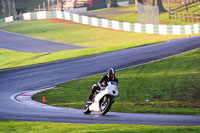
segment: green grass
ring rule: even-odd
[[[200,50],[195,51],[176,57],[155,63],[121,71],[117,74],[120,80],[120,96],[112,108],[112,111],[127,112],[143,112],[166,113],[189,114],[194,114],[199,115],[199,75],[199,56]],[[79,50],[74,50],[40,54],[24,53],[0,49],[0,69],[16,67],[53,61],[72,58],[94,54],[98,54],[106,52],[128,48],[142,45],[146,45],[171,39],[181,38],[186,36],[167,36],[151,35],[122,32],[99,29],[77,25],[65,24],[57,24],[52,22],[42,21],[30,21],[23,24],[19,24],[2,28],[1,29],[41,38],[57,41],[92,47],[98,47]],[[32,122],[0,121],[0,132],[72,132],[147,132],[189,132],[196,133],[200,132],[200,127],[198,126],[187,127],[183,126],[179,127],[173,126],[151,126],[141,125],[93,124],[70,124],[43,122]],[[100,75],[92,77],[83,79],[77,81],[73,81],[57,86],[60,87],[64,87],[63,89],[53,90],[34,96],[40,101],[44,93],[47,98],[47,102],[52,105],[68,107],[81,108],[86,96],[88,95],[92,84],[98,82]],[[132,19],[132,14],[123,15],[113,19],[124,21],[123,20],[137,22],[136,21],[136,15]],[[129,11],[132,9],[130,8],[122,8],[119,10]],[[124,108],[121,111],[118,107],[119,105]],[[150,98],[150,102],[145,102],[143,101]],[[52,98],[57,98],[57,101],[52,101]],[[168,18],[166,14],[163,18],[164,19]],[[175,22],[163,22],[171,24]],[[81,93],[75,93],[78,89]],[[81,39],[77,38],[77,34],[79,35]],[[115,49],[110,50],[110,46]],[[182,61],[177,62],[180,58]],[[164,68],[166,64],[168,68]],[[142,38],[148,38],[145,40]]]
[[[117,7],[104,8],[88,11],[91,12],[104,11],[110,10],[123,11],[134,11],[135,10],[135,6],[133,5],[127,5],[129,6]]]
[[[198,49],[193,51],[173,57],[167,59],[144,65],[124,70],[117,72],[117,76],[119,80],[119,87],[120,96],[112,106],[111,111],[118,112],[127,112],[132,113],[137,112],[152,113],[175,114],[185,114],[200,115],[200,61],[200,49]],[[76,108],[82,108],[85,98],[89,95],[91,86],[97,82],[103,74],[93,76],[81,79],[74,81],[67,82],[56,86],[62,88],[60,89],[44,91],[33,96],[33,99],[42,102],[42,96],[46,96],[47,103],[54,106],[58,106]],[[145,100],[149,100],[149,102],[145,102]]]
[[[138,15],[135,13],[125,13],[121,14],[109,14],[101,15],[97,15],[97,17],[100,17],[109,19],[113,20],[122,21],[136,23],[138,22],[137,17]],[[180,19],[176,20],[178,19],[169,19],[168,14],[169,13],[162,13],[160,16],[160,24],[175,25],[184,25],[198,23],[196,22],[186,22]]]
[[[0,49],[0,69],[3,69],[23,66],[28,65],[43,63],[73,58],[90,55],[97,54],[119,50],[143,45],[147,45],[173,39],[182,38],[187,36],[185,35],[178,36],[170,35],[152,35],[136,33],[127,32],[110,30],[85,26],[77,24],[66,24],[64,20],[58,21],[51,21],[40,20],[36,21],[20,21],[23,23],[20,23],[8,26],[0,27],[2,29],[8,31],[22,34],[39,38],[51,40],[61,42],[79,45],[88,47],[92,47],[78,50],[68,50],[57,52],[46,53],[38,54],[28,53],[24,53],[13,51],[8,50]]]
[[[0,121],[0,132],[3,133],[14,132],[18,133],[24,132],[39,133],[58,132],[76,132],[74,133],[90,132],[94,133],[97,132],[110,133],[127,132],[134,133],[132,132],[143,133],[155,133],[159,132],[166,133],[170,133],[174,132],[179,133],[185,132],[190,133],[199,133],[200,131],[200,126],[161,126],[141,125],[134,125],[114,124],[72,124],[62,123],[42,122],[26,122],[22,121],[18,122],[14,121]]]
[[[120,14],[109,14],[97,15],[97,17],[107,18],[108,19],[121,21],[137,23],[139,21],[137,20],[138,14],[136,13],[124,13]],[[169,17],[168,12],[164,12],[166,13],[161,13],[160,16],[160,24],[177,25],[185,25],[189,24],[198,23],[193,21],[191,22],[186,22],[180,19],[169,19]],[[113,8],[109,8],[97,10],[96,11],[108,10],[112,10],[127,11],[134,11],[135,9],[135,5],[128,5],[130,6],[123,7]],[[190,8],[189,7],[189,12],[193,12],[198,13],[200,12],[200,10],[198,6],[197,4],[197,6]],[[180,4],[172,3],[171,2],[170,7],[175,7],[180,6]],[[168,9],[168,3],[163,3],[163,7],[164,6],[167,11]],[[93,12],[95,12],[94,10]]]

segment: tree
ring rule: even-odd
[[[159,12],[166,12],[166,9],[163,7],[162,0],[152,0],[152,4],[153,6],[158,5],[159,9]],[[156,3],[157,3],[157,4],[156,5]]]
[[[163,7],[162,0],[152,0],[152,4],[153,6],[158,5],[159,9],[159,12],[166,12],[165,8]],[[139,3],[143,4],[143,0],[136,0],[136,10],[137,8],[137,3]]]
[[[199,9],[200,7],[200,0],[199,1]]]
[[[118,3],[117,5],[117,0],[109,0],[110,7],[119,7]]]
[[[5,17],[4,18],[9,16],[13,16],[15,20],[15,0],[0,0],[0,5],[2,5],[2,8],[1,8],[0,12],[2,12],[3,16],[1,17]]]
[[[163,7],[162,0],[157,0],[157,4],[159,8],[159,12],[166,12],[165,8]]]
[[[3,0],[1,0],[3,8],[2,7],[2,11],[5,19],[6,16],[5,7],[5,1]]]
[[[137,12],[138,10],[138,3],[143,4],[143,0],[135,0],[135,8]]]
[[[140,3],[143,4],[143,0],[136,0]]]

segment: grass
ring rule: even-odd
[[[117,31],[99,28],[89,27],[91,26],[85,26],[68,22],[63,20],[40,20],[36,21],[21,21],[22,23],[1,27],[0,29],[8,31],[22,34],[34,37],[50,40],[67,43],[79,45],[88,47],[92,47],[78,50],[68,50],[57,52],[37,54],[29,53],[24,53],[13,51],[8,50],[0,49],[0,69],[3,69],[23,66],[36,64],[50,62],[67,59],[90,55],[97,54],[119,50],[138,46],[147,45],[173,39],[183,38],[187,35],[176,35],[178,36],[170,35],[150,35],[146,34]]]
[[[156,62],[124,70],[117,72],[117,76],[119,80],[119,87],[120,96],[112,106],[111,111],[118,112],[126,112],[133,113],[137,112],[150,113],[177,114],[183,114],[200,115],[200,66],[200,49],[198,49],[193,51],[163,60]],[[82,108],[85,98],[89,95],[91,86],[97,82],[103,74],[98,75],[64,83],[56,86],[62,89],[44,91],[33,96],[33,99],[42,102],[42,96],[45,96],[49,105],[66,107],[75,108]],[[149,100],[149,103],[144,101]]]
[[[134,11],[135,10],[135,6],[133,5],[127,5],[129,6],[117,7],[104,8],[88,11],[91,12],[104,11],[111,10],[124,11]]]
[[[107,18],[108,19],[121,21],[137,23],[138,21],[138,14],[136,13],[123,13],[121,14],[109,14],[97,15],[97,17]],[[166,13],[161,13],[160,16],[160,24],[175,25],[183,25],[192,24],[197,23],[193,21],[191,22],[186,22],[180,19],[169,19],[168,12],[164,12]],[[131,5],[124,7],[112,8],[108,8],[97,10],[96,11],[109,10],[113,10],[126,11],[135,11],[135,5]],[[200,12],[200,10],[198,6],[197,4],[197,6],[190,8],[189,7],[189,12],[193,12],[198,13]],[[170,7],[176,7],[180,5],[178,4],[172,3],[171,2]],[[163,5],[168,11],[168,3],[163,3]],[[94,11],[92,11],[92,12],[96,12]]]
[[[200,49],[192,52],[163,61],[135,68],[125,70],[118,73],[118,77],[120,78],[120,85],[119,87],[121,96],[117,100],[117,101],[112,108],[112,111],[128,112],[143,112],[166,113],[191,114],[199,115],[199,68],[199,55]],[[186,36],[167,36],[151,35],[122,32],[99,29],[69,24],[62,24],[46,21],[28,21],[23,24],[19,24],[2,28],[1,29],[41,38],[63,42],[76,44],[84,46],[97,47],[88,49],[64,51],[52,53],[44,53],[40,54],[24,53],[1,49],[0,50],[0,69],[10,68],[53,61],[72,58],[94,54],[98,54],[111,51],[110,47],[114,48],[113,51],[137,46],[150,44],[167,40],[185,37]],[[152,132],[185,132],[200,133],[200,126],[177,126],[159,126],[139,125],[95,124],[76,124],[54,123],[48,122],[0,121],[0,132],[81,132],[143,132],[147,133]],[[36,96],[39,102],[44,93],[47,94],[47,102],[51,105],[68,107],[81,108],[84,100],[90,91],[91,85],[99,79],[100,75],[76,81],[72,81],[58,86],[59,87],[63,87],[63,89],[49,91]],[[133,14],[129,14],[123,17],[122,21],[126,18],[131,18]],[[52,101],[52,95],[56,95],[57,101]],[[72,90],[80,90],[82,95],[76,93]],[[65,102],[64,100],[68,95],[72,95]],[[132,8],[127,9],[125,8],[120,10],[128,11]],[[150,99],[150,102],[144,102],[145,99]],[[119,106],[123,107],[121,111],[118,107]],[[174,62],[181,59],[178,63]],[[79,34],[81,39],[77,38]],[[132,21],[135,21],[134,16]],[[165,68],[166,63],[167,63],[167,67]],[[163,17],[167,18],[167,15]],[[148,38],[145,40],[142,38]]]
[[[125,109],[119,111],[125,112],[144,112],[166,113],[199,114],[199,94],[195,92],[199,92],[199,75],[197,67],[200,64],[194,65],[193,64],[199,63],[199,51],[196,52],[192,53],[191,57],[189,56],[184,57],[178,64],[171,66],[175,62],[177,62],[175,57],[171,59],[170,63],[161,63],[147,69],[140,67],[123,71],[119,73],[119,77],[122,83],[120,88],[126,88],[125,91],[120,92],[121,96],[119,99],[121,102],[116,102],[111,111],[117,111],[119,110],[118,105],[123,105]],[[74,44],[90,47],[85,49],[64,51],[38,54],[28,53],[24,53],[0,49],[0,69],[10,68],[41,63],[56,61],[61,60],[102,53],[134,47],[143,45],[147,45],[172,39],[181,38],[187,36],[157,35],[151,35],[127,32],[97,28],[76,24],[62,20],[41,20],[39,21],[23,21],[23,23],[2,27],[1,29],[31,36],[50,40]],[[99,75],[94,77],[78,81],[74,81],[61,85],[66,89],[60,89],[60,91],[64,91],[66,93],[61,94],[55,90],[51,91],[52,94],[56,93],[63,98],[56,98],[58,101],[47,101],[52,105],[80,108],[82,107],[82,103],[89,92],[92,84],[96,83],[100,76]],[[78,93],[68,99],[67,101],[62,101],[67,96],[62,94],[70,94],[72,88],[80,90],[84,89],[83,95],[77,101]],[[79,85],[74,87],[75,82],[82,83]],[[148,99],[152,102],[143,102]],[[127,76],[130,73],[134,73],[133,75]],[[126,81],[127,77],[131,80]],[[184,67],[188,68],[185,71]],[[167,108],[162,109],[163,106]],[[196,59],[193,61],[190,59]],[[153,69],[159,67],[159,69]],[[51,99],[51,93],[49,98]],[[176,69],[172,68],[175,66]],[[176,65],[181,65],[177,67]]]
[[[192,52],[165,60],[135,68],[120,71],[117,75],[120,80],[120,96],[113,106],[111,111],[128,112],[147,112],[160,113],[183,114],[192,114],[199,115],[199,87],[199,56],[200,51],[199,49]],[[8,50],[0,49],[0,69],[10,68],[53,61],[72,58],[94,54],[98,54],[106,52],[128,48],[142,45],[146,45],[167,40],[181,38],[186,36],[170,36],[150,35],[106,30],[71,24],[63,24],[47,21],[25,21],[24,24],[18,24],[11,26],[7,26],[1,29],[41,38],[57,41],[85,46],[96,47],[87,49],[64,51],[58,52],[37,54],[16,52]],[[81,132],[143,132],[147,133],[152,132],[187,132],[198,133],[200,130],[199,126],[186,127],[184,126],[159,126],[139,125],[95,124],[76,124],[54,123],[48,122],[0,121],[0,132]],[[99,79],[100,75],[87,78],[58,85],[58,87],[62,87],[62,89],[44,92],[34,97],[40,102],[44,93],[48,103],[55,106],[60,106],[77,108],[81,108],[86,96],[88,95],[92,84],[96,83]],[[124,16],[122,20],[133,17],[130,15]],[[145,102],[143,101],[150,98],[150,102]],[[125,8],[119,10],[130,10],[131,8],[127,9]],[[57,99],[56,101],[52,101],[53,97]],[[81,93],[75,93],[78,89]],[[119,106],[123,108],[120,111]],[[78,34],[81,39],[77,38]],[[111,46],[113,50],[109,50]],[[67,96],[71,94],[71,98]],[[145,40],[142,38],[148,38]]]
[[[70,124],[62,123],[42,122],[28,122],[22,121],[18,122],[14,121],[0,121],[0,131],[1,133],[14,132],[25,132],[38,133],[43,132],[41,133],[48,132],[77,132],[75,133],[90,132],[94,133],[97,132],[110,133],[125,132],[129,132],[134,133],[132,132],[143,133],[155,133],[159,132],[166,133],[170,133],[174,132],[179,133],[185,132],[190,133],[198,133],[200,130],[200,126],[160,126],[142,125],[138,125],[110,124]]]

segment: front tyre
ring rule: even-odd
[[[108,95],[104,96],[100,103],[100,113],[101,115],[105,115],[110,109],[112,105],[112,97]]]
[[[86,99],[86,100],[83,107],[83,113],[86,114],[90,114],[91,112],[89,109],[89,105],[91,104],[88,104],[88,99]]]

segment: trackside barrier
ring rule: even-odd
[[[5,19],[0,19],[0,22],[5,22]]]
[[[186,35],[192,34],[196,34],[200,33],[200,23],[196,24],[186,25],[162,25],[146,24],[134,23],[117,21],[113,20],[107,20],[109,19],[90,17],[86,16],[68,12],[56,11],[42,11],[38,12],[25,13],[19,17],[18,18],[18,19],[23,20],[33,20],[42,19],[55,18],[67,20],[82,24],[89,25],[97,27],[109,28],[111,29],[124,31],[140,33],[152,34],[169,35],[181,35],[188,34]],[[12,16],[10,17],[5,18],[5,22],[9,22],[14,21]]]
[[[14,21],[14,20],[13,16],[9,16],[11,17],[6,17],[5,20],[5,22],[10,22]]]

